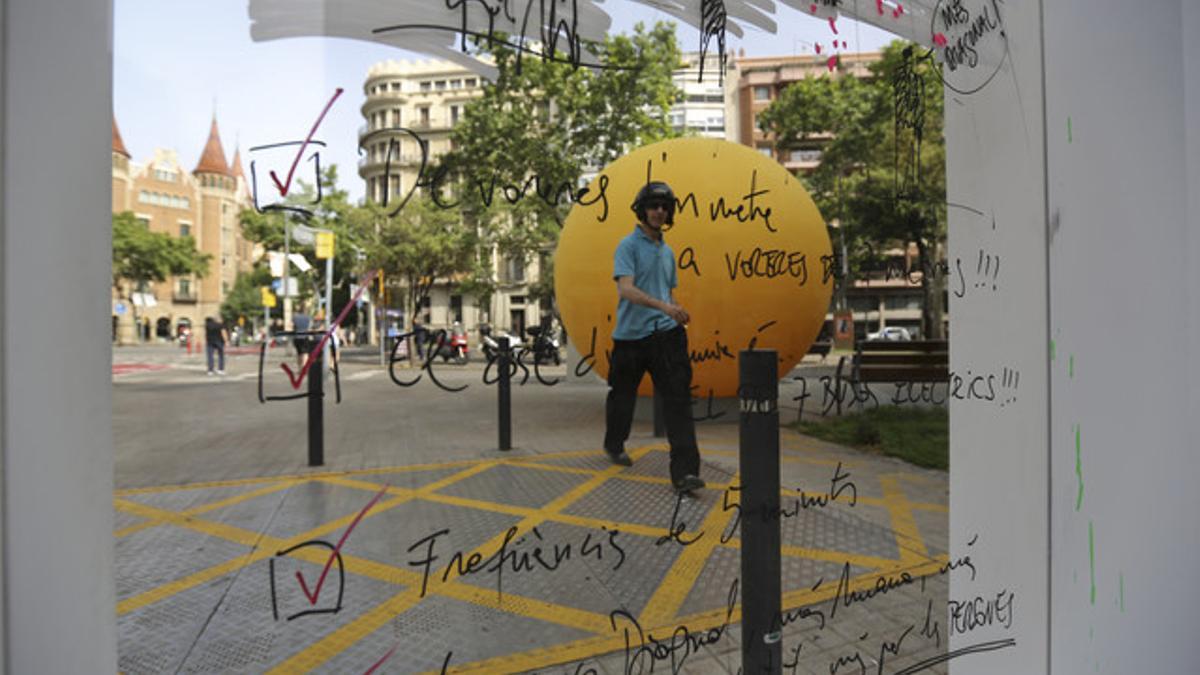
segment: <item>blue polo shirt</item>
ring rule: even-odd
[[[652,239],[635,226],[634,231],[620,241],[614,255],[614,280],[623,276],[632,276],[634,286],[656,299],[666,302],[672,302],[671,290],[677,285],[675,258],[672,250],[665,242]],[[618,303],[616,323],[612,337],[619,340],[637,340],[648,336],[655,332],[673,328],[678,324],[666,314],[656,309],[633,303],[621,298]]]

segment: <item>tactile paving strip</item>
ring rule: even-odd
[[[899,550],[894,535],[890,529],[844,513],[818,507],[806,508],[801,507],[797,514],[781,518],[781,538],[783,545],[810,548],[895,559],[899,558]],[[794,505],[781,501],[781,508],[792,514]]]
[[[587,475],[577,474],[510,465],[497,465],[483,472],[462,480],[438,491],[443,494],[531,508],[540,508],[591,478]]]
[[[432,545],[432,554],[438,558],[433,564],[437,570],[443,568],[457,551],[468,553],[492,538],[502,534],[520,520],[517,516],[415,499],[362,520],[343,548],[343,552],[421,574],[424,568],[409,563],[422,561],[428,556]],[[448,530],[445,534],[434,536],[442,530]],[[336,534],[329,537],[336,540]]]
[[[193,531],[158,524],[116,540],[115,581],[119,601],[151,590],[200,570],[234,559],[247,553],[250,549],[241,545]]]
[[[120,617],[118,624],[118,666],[120,671],[129,675],[154,674],[177,671],[182,661],[203,630],[213,612],[216,598],[220,597],[231,583],[231,577],[225,576],[194,587]]]
[[[217,607],[214,601],[214,612],[202,635],[196,635],[195,645],[183,666],[184,673],[262,672],[274,666],[347,624],[405,587],[346,572],[341,609],[335,613],[311,614],[288,620],[289,616],[308,609],[332,609],[337,607],[340,580],[337,564],[332,566],[314,605],[306,599],[294,572],[300,570],[313,593],[323,567],[312,562],[275,558],[275,593],[280,617],[275,620],[272,605],[270,565],[266,559],[242,570]]]
[[[566,509],[565,513],[615,522],[627,522],[661,528],[665,531],[671,525],[677,502],[679,506],[676,523],[685,522],[690,530],[699,525],[710,508],[720,508],[720,491],[709,489],[698,491],[696,499],[686,498],[679,502],[673,489],[667,485],[648,485],[639,481],[621,480],[617,478],[604,483]]]
[[[684,547],[668,539],[630,532],[638,526],[666,532],[673,519],[693,535],[710,514],[721,524],[705,536],[720,537],[724,523],[721,488],[698,491],[698,497],[679,501],[668,485],[637,479],[667,473],[668,453],[651,448],[634,466],[595,486],[564,510],[564,514],[588,519],[594,527],[544,520],[538,524],[546,559],[553,560],[554,545],[572,544],[573,556],[554,571],[514,572],[510,555],[501,603],[490,592],[469,603],[460,588],[439,595],[440,574],[457,551],[466,556],[490,541],[482,556],[493,554],[506,530],[526,515],[592,479],[595,474],[563,472],[505,462],[364,518],[345,543],[347,593],[340,613],[277,621],[270,617],[268,560],[260,560],[232,575],[186,588],[170,588],[158,601],[120,616],[121,667],[128,672],[258,672],[299,654],[320,672],[364,672],[395,647],[395,652],[378,672],[437,671],[452,650],[451,666],[534,650],[575,654],[566,643],[605,634],[607,614],[621,608],[638,617],[667,580]],[[471,468],[477,461],[437,467],[318,475],[295,485],[203,513],[197,520],[225,524],[286,539],[355,515],[384,484],[414,490]],[[126,593],[235,560],[247,547],[164,523],[130,534],[118,541],[118,574],[124,574]],[[785,545],[895,560],[899,550],[891,528],[839,503],[837,508],[808,508],[782,520]],[[723,609],[740,564],[737,549],[718,546],[703,559],[703,569],[675,615],[681,617]],[[259,483],[148,492],[154,505],[178,512],[271,487],[272,479]],[[418,579],[428,547],[419,540],[446,528],[436,540],[431,593],[396,616],[364,614]],[[843,564],[785,555],[782,561],[785,592],[809,589],[821,577],[826,585],[837,583]],[[283,565],[287,586],[278,603],[283,615],[309,607],[295,574],[298,569],[311,586],[321,574],[321,565],[293,558]],[[600,472],[613,466],[598,451],[534,457],[529,461]],[[496,574],[481,573],[460,578],[456,583],[496,591]],[[732,470],[705,460],[704,477],[711,482],[732,480]],[[535,618],[556,606],[576,614],[562,624]],[[306,650],[347,624],[354,630],[310,655]],[[518,554],[542,543],[526,531],[508,548]],[[934,529],[945,513],[917,510],[914,519]],[[626,561],[617,568],[618,552],[600,525],[613,527]],[[597,617],[597,633],[579,629],[581,611]],[[345,533],[344,524],[318,536],[332,545]],[[601,546],[603,558],[578,553],[590,533],[590,546]],[[373,566],[354,574],[355,556],[374,562]],[[852,579],[872,572],[852,565]],[[136,565],[148,565],[159,576],[146,576]],[[328,601],[331,586],[325,586],[318,604]],[[831,467],[813,479],[827,483]],[[453,503],[455,499],[473,499],[475,507]],[[503,659],[487,667],[506,671]],[[239,535],[216,527],[206,531]],[[370,617],[359,626],[353,617]]]
[[[398,644],[398,649],[377,672],[408,673],[439,671],[447,655],[452,653],[449,667],[594,636],[594,634],[440,596],[428,596],[415,607],[394,618],[384,626],[368,635],[321,667],[320,672],[337,673],[362,673]]]
[[[133,493],[122,498],[158,508],[179,512],[217,502],[226,499],[251,492],[279,482],[279,481],[264,480],[263,482],[226,486],[196,487],[182,487],[177,490]]]

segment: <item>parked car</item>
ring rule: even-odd
[[[906,328],[889,326],[884,328],[880,331],[867,334],[867,340],[872,341],[880,340],[887,341],[909,341],[913,338]]]

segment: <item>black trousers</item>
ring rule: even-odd
[[[700,459],[691,412],[691,381],[692,371],[688,350],[686,330],[679,326],[635,341],[615,340],[608,375],[609,390],[606,403],[606,429],[604,447],[609,453],[616,454],[624,450],[624,444],[630,433],[637,396],[637,389],[645,373],[649,370],[656,392],[661,394],[670,450],[670,478],[675,482],[687,475],[699,475]]]

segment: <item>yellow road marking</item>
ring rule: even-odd
[[[286,479],[286,480],[215,502],[198,506],[179,513],[184,516],[195,516],[229,506],[288,488],[304,482],[296,479]],[[161,524],[164,521],[156,519],[137,524],[114,532],[114,538],[120,538],[141,530]]]
[[[367,613],[349,623],[334,633],[293,655],[273,672],[288,672],[298,669],[311,670],[321,665],[362,638],[376,631],[395,615],[384,611]],[[612,466],[573,488],[515,524],[518,536],[528,533],[535,526],[546,519],[544,515],[560,511],[601,485],[624,467]],[[438,592],[446,588],[458,578],[457,569],[450,565],[438,571],[446,580],[433,579],[427,592]],[[472,551],[463,554],[468,561],[473,554],[486,555],[498,550],[507,533],[499,533]],[[406,593],[413,593],[413,589],[408,589],[388,600],[395,600]],[[599,630],[603,624],[601,620],[600,626],[590,622],[591,630]],[[490,597],[490,592],[483,589],[476,589]]]
[[[223,524],[199,519],[173,512],[123,500],[116,500],[117,508],[136,515],[155,518],[174,525],[194,530],[256,549],[246,556],[209,568],[126,599],[117,604],[118,616],[161,600],[222,575],[271,556],[276,551],[317,538],[346,526],[356,517],[357,513],[348,515],[287,539],[281,539]],[[484,462],[422,488],[431,490],[440,488],[490,468],[494,463]],[[378,504],[363,518],[370,518],[415,498],[412,491],[394,488],[388,492],[402,492],[401,496]]]
[[[895,474],[879,477],[883,489],[885,505],[891,516],[892,528],[900,555],[901,560],[906,563],[919,563],[928,558],[928,552],[907,498]],[[913,550],[906,549],[905,542],[911,545]]]
[[[685,541],[692,541],[698,532],[706,533],[701,538],[684,547],[642,611],[639,621],[643,626],[657,626],[668,621],[676,615],[701,573],[713,549],[719,545],[720,539],[735,511],[725,511],[714,501],[701,524],[683,537]],[[667,542],[667,545],[680,545],[676,542]]]
[[[465,664],[453,664],[448,672],[465,673],[521,672],[575,662],[625,649],[623,633],[606,637],[590,638],[515,654],[510,654]],[[652,627],[638,620],[647,634],[654,633],[655,638],[669,642],[673,628],[685,625],[693,635],[717,627],[726,622],[728,609],[723,607],[680,618],[670,625]],[[819,590],[803,589],[783,594],[781,608],[785,612],[831,600],[837,592],[837,584],[823,584]],[[947,559],[944,555],[923,564],[888,573],[897,575],[907,571],[913,578],[938,572]],[[874,587],[879,574],[871,573],[852,578],[847,586],[847,591],[865,591]],[[741,621],[741,607],[739,603],[727,617],[731,624]],[[423,675],[432,675],[438,671],[428,671]],[[633,647],[638,647],[635,635]]]
[[[643,536],[661,536],[667,529],[561,514],[561,510],[611,478],[658,484],[670,483],[664,478],[619,473],[619,466],[598,470],[538,464],[537,460],[554,457],[595,455],[600,451],[591,450],[498,460],[471,460],[388,469],[372,469],[196,484],[181,489],[230,485],[273,483],[252,492],[178,513],[118,500],[117,508],[152,520],[124,529],[132,531],[162,523],[188,528],[261,549],[134,597],[118,605],[119,615],[263,559],[285,546],[308,540],[347,525],[353,514],[284,541],[192,517],[210,511],[312,479],[348,487],[377,491],[381,484],[348,478],[355,475],[396,473],[463,466],[471,467],[418,490],[392,487],[388,493],[399,496],[376,507],[368,516],[414,499],[420,499],[508,514],[523,518],[517,526],[522,535],[544,520],[591,528],[607,526]],[[538,510],[438,494],[434,491],[500,464],[591,476],[592,478]],[[911,540],[917,553],[902,548],[900,560],[783,546],[784,555],[812,558],[898,574],[906,563],[922,562],[909,570],[941,567],[944,555],[930,563],[911,510],[949,511],[945,505],[910,503],[897,481],[912,477],[900,472],[883,477],[884,499],[861,498],[862,503],[887,507],[897,537]],[[356,621],[288,660],[285,664],[319,665],[351,646],[397,614],[408,610],[419,601],[420,575],[415,572],[344,555],[347,571],[409,587],[367,613],[384,617],[381,622]],[[493,590],[460,582],[454,577],[432,584],[427,591],[507,612],[596,632],[611,630],[607,616],[506,593],[502,605]],[[454,672],[486,672],[522,670],[577,660],[621,648],[624,638],[617,635],[587,639],[454,667]],[[640,622],[648,629],[662,629],[656,624],[670,621],[678,612],[716,544],[737,549],[741,542],[735,539],[724,544],[714,543],[696,560],[683,566],[683,579],[675,575],[680,559],[647,605]],[[724,607],[683,620],[694,631],[718,625],[726,619]],[[804,589],[784,595],[785,607],[797,607],[819,601],[819,595]],[[712,542],[719,542],[720,531],[712,527],[725,514],[714,503],[698,531],[713,532]],[[853,579],[850,587],[856,591],[871,588],[879,574],[871,573]],[[295,554],[322,565],[328,557],[314,550]],[[498,548],[504,534],[498,534],[475,551]],[[179,489],[167,487],[124,491],[116,494],[138,494]],[[666,451],[654,444],[634,450],[638,458],[651,451]],[[820,591],[832,598],[833,586],[827,585]],[[686,548],[679,558],[699,546],[699,542]],[[709,626],[692,625],[697,621],[709,622]],[[369,622],[376,627],[363,631]]]

